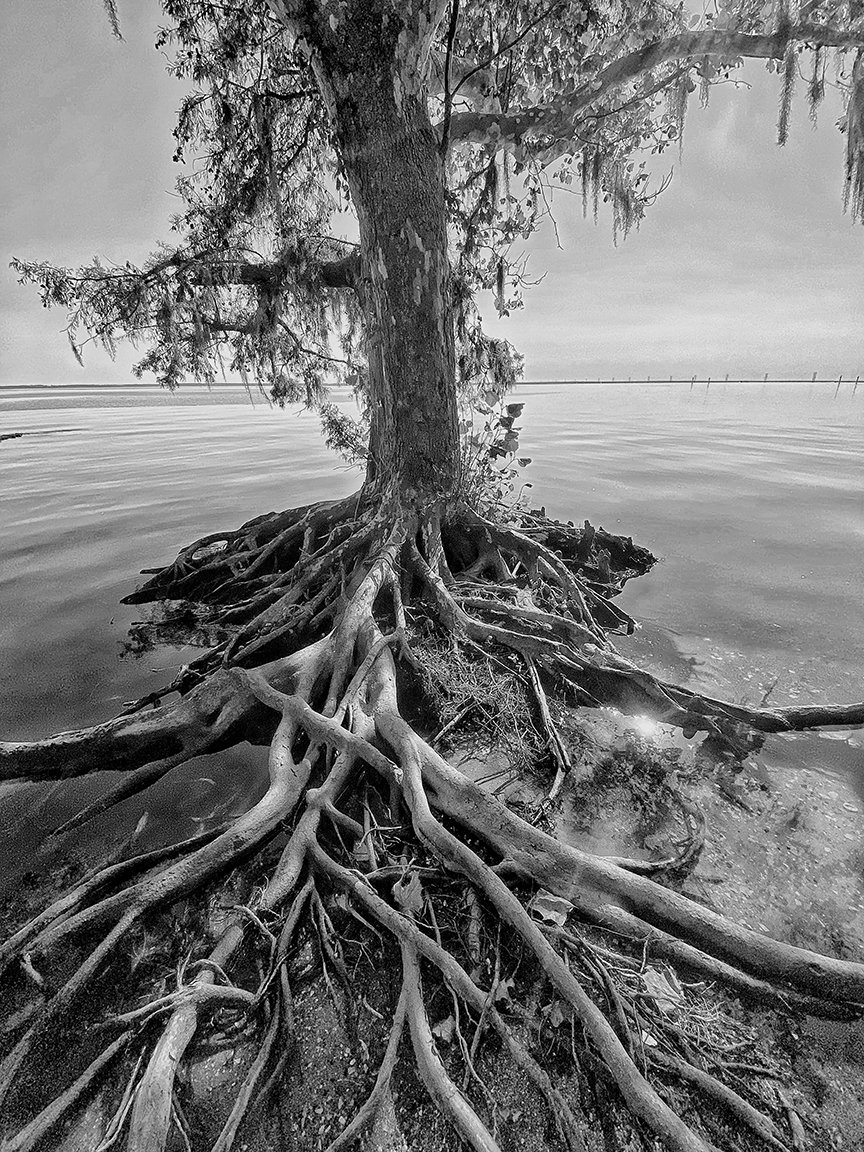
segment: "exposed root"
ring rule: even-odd
[[[406,1016],[408,997],[406,980],[403,976],[403,984],[394,1014],[386,1049],[377,1074],[374,1086],[364,1103],[347,1127],[327,1147],[325,1152],[336,1152],[350,1146],[352,1142],[362,1136],[364,1132],[374,1121],[389,1092],[390,1083],[396,1066],[399,1047],[402,1037]]]
[[[108,1152],[117,1142],[120,1138],[134,1102],[138,1087],[138,1076],[143,1058],[143,1054],[137,1060],[127,1081],[126,1086],[112,1116],[106,1125],[102,1142],[96,1147],[95,1152]]]
[[[781,1132],[771,1120],[751,1105],[732,1089],[723,1084],[714,1077],[684,1060],[674,1058],[664,1053],[658,1053],[651,1058],[662,1067],[672,1070],[682,1079],[697,1086],[704,1093],[720,1103],[770,1146],[781,1152],[788,1152]]]
[[[577,912],[601,924],[608,920],[612,927],[621,908],[634,908],[643,921],[676,933],[708,951],[761,976],[842,1003],[864,1004],[864,964],[837,960],[785,944],[744,928],[643,876],[634,875],[603,860],[563,844],[529,824],[463,777],[428,747],[423,750],[423,774],[436,808],[487,842],[498,852],[510,875],[519,874],[572,903]]]
[[[238,683],[227,670],[219,669],[177,701],[146,711],[120,717],[90,729],[60,734],[43,741],[27,743],[0,743],[0,781],[67,779],[100,771],[129,771],[172,758],[176,765],[194,757],[226,747],[263,727],[272,729],[272,722],[265,712],[258,712],[255,700],[238,689]],[[331,640],[326,639],[259,667],[272,683],[289,690],[311,669],[316,668]]]
[[[0,950],[9,990],[10,1044],[0,1071],[0,1093],[20,1127],[2,1148],[28,1150],[61,1124],[114,1061],[125,1060],[100,1147],[116,1146],[127,1124],[126,1150],[164,1152],[175,1126],[188,1147],[196,1138],[177,1074],[209,1033],[241,1030],[253,1053],[234,1100],[225,1103],[213,1152],[229,1152],[248,1128],[262,1122],[294,1050],[293,964],[328,981],[350,1040],[363,1049],[356,968],[388,962],[397,942],[403,977],[374,1084],[328,1152],[348,1147],[393,1106],[389,1088],[411,1036],[414,1069],[434,1102],[472,1149],[498,1150],[496,1085],[483,1066],[487,1047],[499,1046],[545,1105],[563,1147],[582,1152],[585,1121],[536,1041],[546,1027],[531,989],[543,990],[572,1017],[570,1060],[579,1046],[612,1077],[616,1102],[674,1152],[706,1152],[713,1137],[697,1115],[685,1122],[656,1089],[653,1076],[673,1076],[725,1107],[741,1130],[785,1148],[779,1127],[720,1078],[725,1072],[702,1033],[660,1011],[638,984],[639,962],[587,939],[579,921],[619,934],[636,947],[785,1010],[847,1015],[864,1007],[864,964],[817,955],[749,931],[638,873],[689,866],[702,848],[704,821],[684,807],[690,834],[674,856],[649,863],[599,858],[561,843],[455,769],[433,748],[461,724],[484,716],[480,673],[467,673],[450,695],[428,667],[450,650],[458,663],[508,678],[525,750],[545,746],[555,767],[548,800],[560,797],[572,759],[546,693],[562,688],[586,704],[609,702],[742,749],[754,733],[825,724],[864,724],[864,706],[750,710],[659,681],[621,658],[609,634],[634,627],[611,597],[652,559],[627,540],[522,514],[521,522],[492,523],[467,510],[373,510],[356,497],[252,520],[240,530],[195,541],[129,599],[189,600],[228,634],[165,687],[114,721],[32,744],[0,744],[0,779],[60,780],[100,770],[125,770],[124,779],[57,831],[65,831],[135,794],[189,758],[250,738],[270,741],[269,784],[263,799],[227,825],[180,844],[108,862],[15,932]],[[176,947],[177,983],[122,977],[108,996],[125,946],[142,924],[157,932],[167,910],[184,901],[201,912],[204,895],[240,868],[248,872],[252,889],[231,902],[215,933]],[[122,1030],[54,1100],[26,1109],[32,1066],[70,1019],[89,1019],[94,1037]],[[430,1024],[430,1003],[442,986],[451,999],[455,1042],[447,1052]],[[526,897],[537,886],[561,908],[557,925],[537,922]],[[660,1039],[647,1057],[643,1042],[646,1020]],[[513,976],[501,978],[502,934]],[[454,911],[452,885],[471,895]]]
[[[533,659],[529,657],[526,660],[530,680],[537,702],[550,753],[555,765],[555,777],[548,794],[548,800],[551,804],[558,798],[566,778],[571,770],[570,758],[565,745],[551,716],[546,695],[544,691]]]
[[[44,930],[68,919],[89,903],[91,899],[127,880],[136,874],[154,867],[165,860],[184,855],[208,843],[227,829],[222,825],[186,840],[99,868],[19,929],[0,946],[0,975],[15,958],[23,955],[25,949]]]
[[[52,836],[60,837],[134,796],[139,794],[164,777],[175,767],[187,760],[185,752],[178,755],[135,769],[95,800],[53,830]]]
[[[547,978],[572,1008],[602,1055],[628,1105],[668,1146],[681,1152],[704,1152],[705,1145],[667,1106],[638,1071],[606,1019],[589,998],[560,956],[548,942],[516,896],[480,858],[440,824],[432,815],[423,786],[417,737],[395,711],[387,710],[378,719],[379,729],[397,753],[403,772],[403,786],[417,834],[437,855],[463,874],[484,893],[499,914],[524,940],[535,956]]]
[[[485,1012],[487,1021],[508,1049],[510,1056],[544,1097],[556,1122],[572,1152],[581,1149],[582,1143],[575,1118],[563,1095],[555,1089],[549,1076],[518,1039],[495,1007],[489,1003],[488,994],[478,987],[453,955],[420,931],[413,921],[398,912],[378,896],[365,880],[339,865],[324,853],[320,846],[313,845],[312,860],[315,867],[353,895],[366,911],[400,940],[406,940],[427,960],[436,966],[450,987],[480,1018]]]
[[[5,1152],[28,1152],[36,1147],[49,1132],[60,1122],[104,1071],[129,1043],[132,1034],[127,1032],[110,1044],[68,1088],[53,1099],[28,1125],[15,1135],[4,1140],[2,1147]]]
[[[430,1096],[445,1116],[451,1121],[466,1143],[477,1152],[500,1152],[500,1147],[481,1120],[467,1098],[451,1080],[438,1053],[426,1013],[417,954],[411,942],[401,941],[401,952],[407,990],[406,1012],[409,1024],[416,1063],[420,1077]]]

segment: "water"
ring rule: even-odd
[[[533,501],[557,516],[632,535],[663,559],[649,576],[629,585],[620,603],[646,625],[628,648],[656,671],[717,694],[758,704],[766,692],[775,704],[857,700],[863,696],[864,388],[826,384],[686,384],[524,385],[522,451],[534,461],[525,471]],[[182,654],[156,651],[138,660],[118,657],[127,628],[142,610],[118,605],[141,569],[169,560],[190,540],[266,511],[349,493],[359,477],[322,446],[313,416],[276,410],[238,388],[188,388],[173,396],[155,388],[0,388],[0,736],[23,740],[108,719],[122,703],[166,683]],[[245,803],[262,787],[263,751],[224,753],[220,765],[232,767],[239,794],[221,793],[211,766],[199,760],[163,782],[148,797],[155,840],[170,832],[190,835],[205,810]],[[21,862],[36,850],[44,832],[104,787],[104,777],[65,784],[45,801],[45,786],[8,789],[0,813]],[[862,735],[842,732],[769,740],[764,756],[777,768],[807,767],[864,795]],[[112,821],[133,824],[137,809],[128,804]]]
[[[536,495],[553,515],[578,519],[584,514],[611,530],[631,534],[663,560],[648,577],[629,584],[621,603],[639,619],[662,628],[681,655],[700,662],[703,687],[713,680],[743,692],[747,685],[725,669],[726,661],[736,661],[739,674],[755,669],[780,678],[772,696],[773,703],[795,703],[822,695],[862,697],[864,512],[864,389],[830,384],[722,384],[694,385],[546,386],[526,388],[524,448],[535,459],[528,471]]]

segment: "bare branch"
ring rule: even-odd
[[[794,42],[824,47],[849,48],[861,46],[864,41],[864,33],[800,23],[781,34],[749,34],[721,31],[698,31],[685,33],[650,43],[619,58],[600,71],[594,79],[580,86],[571,98],[562,104],[537,106],[504,113],[471,111],[450,116],[449,142],[486,142],[496,137],[502,142],[518,142],[527,135],[553,135],[572,130],[575,121],[592,105],[606,98],[617,89],[668,62],[708,56],[783,59],[788,45]]]

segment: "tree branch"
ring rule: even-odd
[[[277,289],[291,278],[293,263],[283,261],[255,263],[245,263],[229,260],[225,261],[208,261],[200,266],[200,273],[193,279],[202,284],[209,276],[212,283],[258,286]],[[320,262],[312,261],[304,265],[327,288],[354,288],[359,274],[359,253],[354,249],[347,255],[338,259]]]
[[[451,74],[453,54],[453,47],[458,26],[459,14],[459,0],[451,0],[451,15],[446,44],[446,53],[444,67],[444,87],[443,100],[444,114],[440,148],[442,155],[446,155],[448,148],[448,131],[452,108]]]
[[[796,42],[825,47],[850,48],[864,45],[864,34],[809,24],[796,24],[781,33],[765,34],[750,34],[722,31],[700,31],[684,33],[648,44],[621,57],[600,71],[594,79],[583,84],[565,104],[541,105],[506,113],[469,111],[450,116],[449,139],[452,144],[463,142],[486,142],[496,137],[502,142],[519,142],[525,135],[553,135],[571,129],[575,120],[591,105],[608,97],[614,90],[668,62],[707,56],[783,59],[789,43]]]

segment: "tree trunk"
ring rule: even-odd
[[[460,461],[443,165],[438,139],[429,119],[424,91],[409,88],[412,71],[399,44],[405,26],[371,0],[356,11],[346,25],[320,32],[317,68],[333,116],[341,159],[359,220],[361,248],[360,298],[366,320],[372,418],[370,477],[405,501],[426,504],[451,497],[459,485]]]

